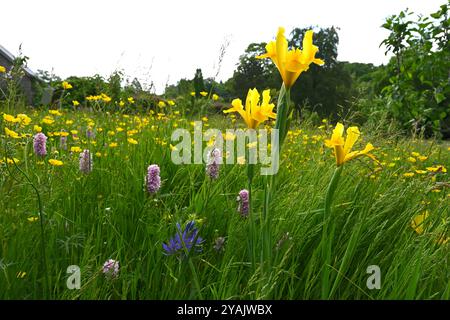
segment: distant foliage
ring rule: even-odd
[[[412,12],[406,10],[388,18],[383,27],[391,32],[389,36],[381,43],[387,47],[387,52],[391,52],[395,55],[384,70],[387,74],[389,83],[382,89],[381,94],[385,99],[388,112],[396,119],[402,123],[405,129],[415,132],[423,132],[427,135],[435,134],[450,138],[450,91],[449,80],[450,60],[449,27],[450,21],[448,15],[449,3],[441,6],[439,10],[429,16],[420,16],[414,17]]]
[[[266,59],[256,59],[256,56],[260,55],[266,52],[265,49],[266,43],[252,43],[247,48],[244,54],[240,56],[238,64],[232,78],[228,80],[231,89],[235,97],[243,99],[246,97],[248,90],[256,88],[259,90],[277,88],[281,80],[279,73],[277,70],[275,65]]]

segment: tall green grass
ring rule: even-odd
[[[252,249],[259,256],[264,248],[258,232],[249,243],[249,226],[261,227],[264,192],[264,181],[256,167],[252,187],[252,215],[245,220],[236,211],[236,196],[241,189],[247,188],[246,165],[221,165],[219,180],[213,181],[206,177],[204,165],[174,165],[170,159],[169,139],[174,125],[189,127],[189,121],[176,117],[158,120],[146,115],[150,122],[135,137],[139,145],[127,144],[125,132],[138,126],[138,120],[118,115],[67,113],[43,131],[69,130],[76,128],[93,153],[102,152],[102,157],[94,156],[94,171],[86,176],[78,171],[78,156],[60,148],[58,136],[48,143],[49,154],[44,162],[33,154],[31,137],[18,140],[2,137],[1,155],[20,159],[19,168],[25,172],[39,192],[43,204],[45,234],[43,238],[38,221],[31,222],[26,219],[38,215],[38,200],[33,188],[22,173],[12,164],[0,166],[0,299],[11,299],[318,299],[450,299],[449,245],[434,242],[442,231],[448,234],[450,191],[443,186],[440,192],[431,192],[437,181],[448,182],[448,174],[439,173],[434,182],[431,176],[417,174],[410,179],[402,176],[413,167],[440,164],[450,168],[450,153],[446,146],[424,141],[381,138],[381,133],[362,130],[363,136],[379,148],[375,153],[385,165],[381,171],[374,172],[375,166],[368,160],[353,161],[344,165],[331,207],[326,239],[323,244],[324,205],[327,187],[335,169],[334,159],[323,145],[323,137],[330,135],[330,129],[318,129],[308,124],[299,135],[288,135],[270,206],[271,222],[272,262],[268,271],[262,270],[260,262],[252,263]],[[200,229],[200,236],[205,239],[202,252],[183,259],[163,255],[162,244],[176,233],[176,222],[183,224],[195,218]],[[161,167],[162,188],[156,196],[149,196],[144,189],[144,177],[148,165],[154,163]],[[68,265],[78,265],[81,269],[81,290],[69,290],[66,286]],[[366,285],[369,265],[378,265],[381,270],[381,290],[369,290]],[[101,272],[102,264],[110,258],[120,261],[120,276],[114,280],[107,279]],[[411,219],[426,210],[430,213],[425,232],[419,236],[411,226]],[[102,132],[97,132],[96,146],[84,138],[85,117],[91,118]],[[413,150],[430,157],[423,163],[411,164],[405,160]],[[210,127],[228,129],[231,125],[228,119],[218,116],[210,119]],[[217,237],[226,237],[224,249],[217,252],[213,247]],[[38,112],[30,115],[33,121],[28,131],[48,113]],[[53,157],[64,161],[63,167],[51,167],[46,160]],[[321,246],[330,247],[328,263],[324,263]],[[112,137],[106,133],[119,126],[127,130]],[[108,148],[103,145],[113,139],[119,142],[119,148]],[[45,242],[46,263],[42,258],[41,241]],[[402,157],[393,168],[387,166],[396,157]],[[165,139],[166,145],[157,144],[154,138]],[[69,137],[68,146],[79,145]],[[64,125],[69,118],[75,121],[73,125]],[[325,268],[329,276],[325,279],[321,275]],[[316,143],[312,138],[313,134],[321,137]]]

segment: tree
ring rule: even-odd
[[[384,87],[381,93],[386,101],[390,115],[401,122],[406,130],[423,132],[428,136],[434,133],[449,138],[450,134],[450,112],[448,107],[450,103],[450,88],[449,81],[450,59],[450,34],[449,30],[450,22],[448,15],[450,3],[440,6],[439,10],[429,16],[419,16],[415,19],[412,18],[413,13],[406,10],[388,18],[382,27],[391,32],[381,45],[386,45],[386,52],[393,52],[394,56],[389,63],[386,70],[389,77],[389,84]]]
[[[203,78],[201,69],[199,67],[196,71],[193,82],[194,84],[194,90],[197,98],[200,97],[200,92],[205,91],[205,86]]]
[[[319,47],[318,57],[325,59],[326,64],[322,67],[326,69],[333,68],[337,63],[337,59],[338,51],[337,46],[339,42],[339,37],[337,31],[338,29],[333,26],[329,28],[320,28],[319,31],[314,33],[314,44]],[[306,31],[315,29],[313,26],[308,28],[294,28],[291,32],[290,36],[289,45],[298,48],[302,48],[303,37]]]
[[[166,87],[165,92],[165,96],[175,98],[179,96],[188,96],[194,89],[194,87],[193,80],[184,79],[180,79],[177,83],[176,85],[170,85]]]
[[[110,76],[108,80],[109,85],[108,88],[108,94],[112,99],[114,101],[118,101],[120,100],[121,88],[122,76],[123,76],[122,72],[118,71],[114,71]]]
[[[317,56],[325,61],[325,66],[311,65],[308,71],[302,73],[291,91],[291,98],[294,102],[297,110],[300,110],[302,106],[308,106],[318,113],[321,117],[329,117],[337,114],[340,106],[345,106],[352,95],[352,79],[350,74],[344,67],[343,63],[337,61],[339,38],[336,27],[322,28],[314,33],[313,42],[319,49]],[[302,48],[303,36],[307,30],[313,29],[313,27],[308,28],[294,28],[290,35],[289,45],[298,48]]]
[[[281,78],[276,68],[269,59],[258,59],[255,57],[262,54],[266,51],[265,49],[266,43],[252,43],[247,48],[244,54],[240,56],[239,62],[236,70],[233,75],[231,82],[231,86],[234,92],[233,92],[235,96],[245,100],[245,98],[249,89],[257,88],[259,90],[278,88],[281,81]]]

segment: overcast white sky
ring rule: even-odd
[[[86,0],[68,1],[46,0],[12,0],[2,2],[0,14],[0,43],[15,55],[21,43],[24,54],[30,57],[29,66],[32,70],[41,69],[51,71],[64,78],[72,75],[81,76],[98,74],[107,76],[117,69],[121,69],[131,78],[136,77],[143,83],[154,82],[158,94],[162,91],[166,83],[173,83],[182,77],[192,78],[196,68],[201,67],[205,78],[215,75],[221,45],[229,38],[230,42],[218,79],[226,79],[231,76],[239,57],[250,42],[267,42],[275,37],[278,26],[285,26],[287,35],[293,28],[314,25],[325,27],[333,25],[340,28],[339,60],[380,64],[388,61],[379,45],[387,33],[380,27],[386,17],[408,7],[416,13],[427,14],[436,11],[446,0],[318,0],[314,1],[294,0],[260,0],[256,1],[234,0],[165,0],[155,1],[133,0]]]

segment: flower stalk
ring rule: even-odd
[[[282,147],[290,125],[290,120],[292,111],[290,107],[291,103],[290,98],[290,88],[286,88],[285,84],[283,83],[280,90],[277,106],[277,116],[274,130],[279,130],[279,137],[278,141],[272,141],[272,148],[281,155]],[[276,175],[272,175],[266,182],[265,186],[264,199],[263,218],[262,233],[263,253],[261,258],[263,263],[265,263],[270,269],[271,254],[272,250],[271,233],[271,217],[269,213],[269,206],[273,197]],[[275,161],[279,161],[279,157],[275,157]],[[273,166],[278,167],[280,163],[277,163]]]
[[[334,195],[338,185],[343,168],[343,166],[338,166],[335,170],[328,186],[326,195],[325,199],[323,220],[322,235],[322,257],[323,265],[322,274],[322,278],[321,299],[327,299],[330,291],[330,281],[329,277],[330,273],[331,253],[332,237],[329,237],[329,232],[331,217],[331,207],[333,200]],[[332,235],[335,232],[331,232]]]
[[[47,293],[50,286],[48,274],[46,249],[45,244],[45,237],[44,218],[43,207],[40,193],[38,189],[29,177],[17,164],[13,156],[12,158],[12,162],[14,166],[25,178],[31,187],[32,187],[36,194],[38,204],[39,218],[40,227],[41,243],[41,257],[42,261],[41,261],[43,269],[44,275],[44,286],[43,284],[44,297],[47,297]],[[7,150],[5,145],[5,163],[8,163],[6,155],[7,155]],[[13,175],[8,166],[7,167],[8,172],[13,178]]]

